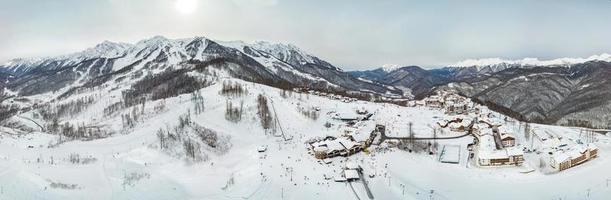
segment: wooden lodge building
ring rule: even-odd
[[[576,146],[570,149],[558,151],[550,159],[550,165],[559,171],[561,171],[578,165],[597,157],[598,153],[598,148],[592,144],[582,145]]]

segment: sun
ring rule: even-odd
[[[178,12],[182,14],[190,14],[194,12],[196,8],[197,4],[197,0],[176,0],[175,3],[175,7]]]

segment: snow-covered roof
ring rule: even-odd
[[[485,134],[480,137],[480,142],[479,146],[478,157],[481,159],[496,159],[507,158],[510,156],[516,156],[523,155],[523,151],[518,147],[513,147],[497,150],[496,148],[496,144],[494,138],[495,137],[490,134]],[[487,130],[491,130],[489,129],[484,129]]]
[[[315,146],[313,150],[319,152],[324,152],[328,151],[329,148],[325,147],[327,146]]]
[[[360,117],[357,113],[351,112],[335,112],[333,118],[338,119],[358,119]]]
[[[347,162],[346,164],[346,168],[349,169],[357,169],[359,168],[358,164],[357,164],[354,162]]]
[[[583,155],[582,148],[578,148],[576,149],[572,149],[566,152],[565,154],[566,154],[572,158],[574,159],[575,158],[579,157]]]
[[[267,147],[265,146],[260,146],[256,149],[260,152],[263,152],[267,150]]]
[[[570,159],[570,156],[567,154],[562,153],[558,152],[551,157],[556,163],[560,163]]]
[[[494,138],[491,134],[485,134],[480,137],[480,141],[479,148],[480,153],[483,152],[488,151],[492,151],[496,150],[496,144]]]
[[[595,145],[590,143],[591,144],[583,145],[576,145],[564,151],[556,151],[552,157],[556,162],[561,162],[566,160],[567,159],[574,159],[583,155],[584,155],[587,150],[593,150],[598,148]]]
[[[509,147],[511,148],[506,148],[507,155],[510,156],[519,156],[524,154],[523,150],[518,147]]]
[[[500,135],[501,140],[510,139],[515,139],[515,137],[509,134],[504,134],[502,131]]]
[[[375,124],[373,123],[361,123],[360,125],[359,123],[359,128],[354,131],[352,135],[351,135],[355,141],[359,142],[366,141],[368,138],[369,140],[371,129],[372,131],[375,127]]]
[[[351,169],[346,169],[345,171],[344,169],[344,174],[346,179],[359,179],[359,175],[357,170]]]
[[[316,151],[331,151],[349,149],[360,144],[349,139],[344,137],[343,137],[332,140],[325,140],[313,143],[314,149]]]
[[[499,159],[508,158],[507,152],[503,150],[490,150],[482,151],[480,150],[478,157],[481,159]]]
[[[480,137],[480,141],[478,153],[478,157],[481,159],[498,159],[507,158],[510,156],[516,156],[523,155],[523,150],[518,147],[512,147],[504,149],[498,150],[496,148],[496,144],[494,138],[495,137],[490,134],[485,134]],[[489,130],[491,129],[487,129],[485,130]]]
[[[456,128],[456,129],[465,126],[461,123],[451,123],[450,126],[450,128]]]

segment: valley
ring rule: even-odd
[[[591,98],[606,82],[597,80],[604,76],[609,64],[602,61],[589,61],[569,67],[510,67],[462,77],[455,72],[442,76],[439,70],[424,70],[417,67],[398,68],[383,72],[389,77],[372,80],[346,72],[291,45],[267,43],[222,42],[202,38],[172,39],[153,37],[134,44],[105,42],[82,52],[46,59],[17,59],[1,67],[5,79],[2,86],[0,136],[0,199],[398,199],[603,199],[609,195],[611,139],[603,118],[582,124],[600,111],[583,114],[586,110],[606,106],[605,97]],[[560,122],[533,123],[531,117],[564,117]],[[572,103],[580,104],[578,112],[573,112]],[[583,116],[579,122],[566,116]],[[530,92],[528,88],[537,86],[539,90]]]
[[[434,129],[438,129],[439,138],[461,134],[436,125],[451,116],[442,109],[428,106],[403,107],[392,104],[357,101],[348,103],[324,96],[286,91],[235,79],[220,78],[216,83],[199,90],[204,99],[203,112],[195,115],[192,94],[185,94],[161,100],[147,102],[144,108],[136,108],[143,113],[127,133],[119,131],[105,138],[90,140],[71,140],[55,145],[59,139],[57,135],[40,132],[37,126],[17,116],[12,119],[35,131],[26,133],[17,128],[3,127],[0,156],[2,197],[12,199],[40,197],[51,199],[75,199],[89,197],[100,199],[158,198],[165,199],[230,199],[241,198],[264,199],[300,199],[304,198],[339,199],[367,199],[367,195],[360,181],[366,181],[375,199],[463,199],[496,196],[501,188],[513,188],[513,195],[506,198],[532,197],[533,192],[550,189],[537,198],[564,198],[601,197],[611,194],[605,183],[611,175],[605,170],[609,163],[610,142],[607,136],[596,134],[591,139],[600,149],[600,155],[591,161],[562,172],[553,172],[550,166],[539,168],[539,157],[548,159],[546,154],[524,153],[525,161],[522,166],[482,167],[469,157],[467,146],[473,142],[473,135],[450,140],[436,140],[438,148],[433,151],[426,148],[411,152],[398,146],[399,140],[388,140],[381,144],[374,144],[367,148],[367,152],[359,152],[349,156],[328,158],[325,162],[314,157],[306,144],[313,138],[330,136],[341,137],[348,132],[356,139],[369,134],[378,123],[384,125],[388,135],[408,137],[409,122],[416,137],[431,137]],[[200,160],[188,156],[180,143],[170,151],[162,149],[156,131],[180,124],[178,117],[190,114],[190,123],[214,130],[218,135],[228,137],[228,149],[221,151],[201,142],[197,155],[206,158]],[[92,105],[70,119],[111,127],[116,130],[123,129],[119,117],[103,117],[102,109],[118,98],[119,94],[116,89],[98,97]],[[290,140],[286,140],[273,131],[262,128],[258,118],[255,97],[259,94],[265,95],[278,112],[274,116]],[[335,181],[347,163],[354,163],[363,168],[365,179],[351,183],[355,193],[348,184]],[[513,120],[505,122],[503,115],[491,112],[491,116],[516,136],[516,145],[529,146],[519,130],[523,123]],[[533,130],[543,130],[571,138],[585,140],[578,133],[584,129],[531,124]],[[373,114],[369,120],[358,122],[351,126],[336,117],[335,113],[353,114],[358,109],[364,109]],[[460,147],[460,159],[455,165],[438,161],[442,146],[455,145]],[[225,119],[227,100],[243,102],[243,112],[241,121],[233,122]],[[229,81],[242,85],[247,92],[241,96],[229,97],[221,94],[223,82]],[[302,109],[312,109],[316,112],[317,117],[303,114]],[[32,111],[17,115],[36,120]],[[570,179],[576,185],[561,184],[564,179]],[[257,152],[258,146],[265,146],[265,152]],[[159,102],[164,102],[165,109],[158,109]],[[422,145],[434,140],[425,140],[415,146]]]

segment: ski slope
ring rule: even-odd
[[[351,184],[334,182],[332,177],[336,177],[347,162],[354,162],[363,167],[368,184],[375,199],[610,199],[611,191],[607,184],[611,176],[609,136],[599,135],[597,145],[600,149],[600,157],[568,170],[552,174],[540,172],[522,173],[523,167],[480,168],[469,164],[463,155],[459,164],[440,163],[437,155],[411,153],[397,149],[388,143],[372,146],[367,153],[361,152],[349,157],[330,158],[331,164],[324,164],[309,154],[306,142],[314,137],[339,136],[346,126],[326,113],[335,112],[351,112],[362,107],[374,114],[371,121],[363,122],[363,129],[384,123],[397,137],[405,132],[407,123],[412,122],[417,136],[430,136],[431,127],[445,115],[442,111],[425,107],[401,107],[396,105],[358,101],[349,103],[309,94],[290,93],[285,99],[279,89],[234,79],[221,79],[217,84],[201,89],[206,111],[198,115],[190,114],[193,122],[230,137],[231,147],[226,153],[205,152],[209,160],[194,162],[159,149],[156,130],[177,125],[179,116],[193,110],[190,93],[146,104],[144,117],[131,130],[121,131],[121,117],[103,117],[102,109],[117,100],[121,94],[117,91],[101,91],[101,95],[92,106],[72,118],[63,120],[91,122],[114,129],[116,133],[109,137],[90,141],[71,141],[49,148],[59,137],[35,130],[29,134],[2,126],[0,137],[0,199],[368,199],[360,180]],[[262,93],[273,102],[279,122],[290,140],[286,141],[263,130],[257,117],[256,96]],[[237,81],[247,88],[248,94],[240,97],[228,97],[220,94],[221,82],[226,80]],[[244,104],[244,116],[240,122],[234,123],[224,119],[226,99]],[[575,138],[578,128],[539,125],[532,126]],[[472,136],[451,140],[439,141],[440,145],[458,145],[466,152],[466,145],[472,142]],[[319,117],[314,120],[301,114],[298,107],[320,107]],[[75,154],[93,160],[87,163],[71,163],[70,156]],[[165,101],[166,109],[158,114],[152,108],[160,101]],[[507,122],[506,126],[518,129],[518,122]],[[267,146],[267,152],[257,152],[258,146]],[[27,119],[24,125],[37,127]],[[27,111],[20,116],[32,116]],[[333,125],[329,128],[324,127],[327,122]],[[369,130],[359,130],[367,134]]]

